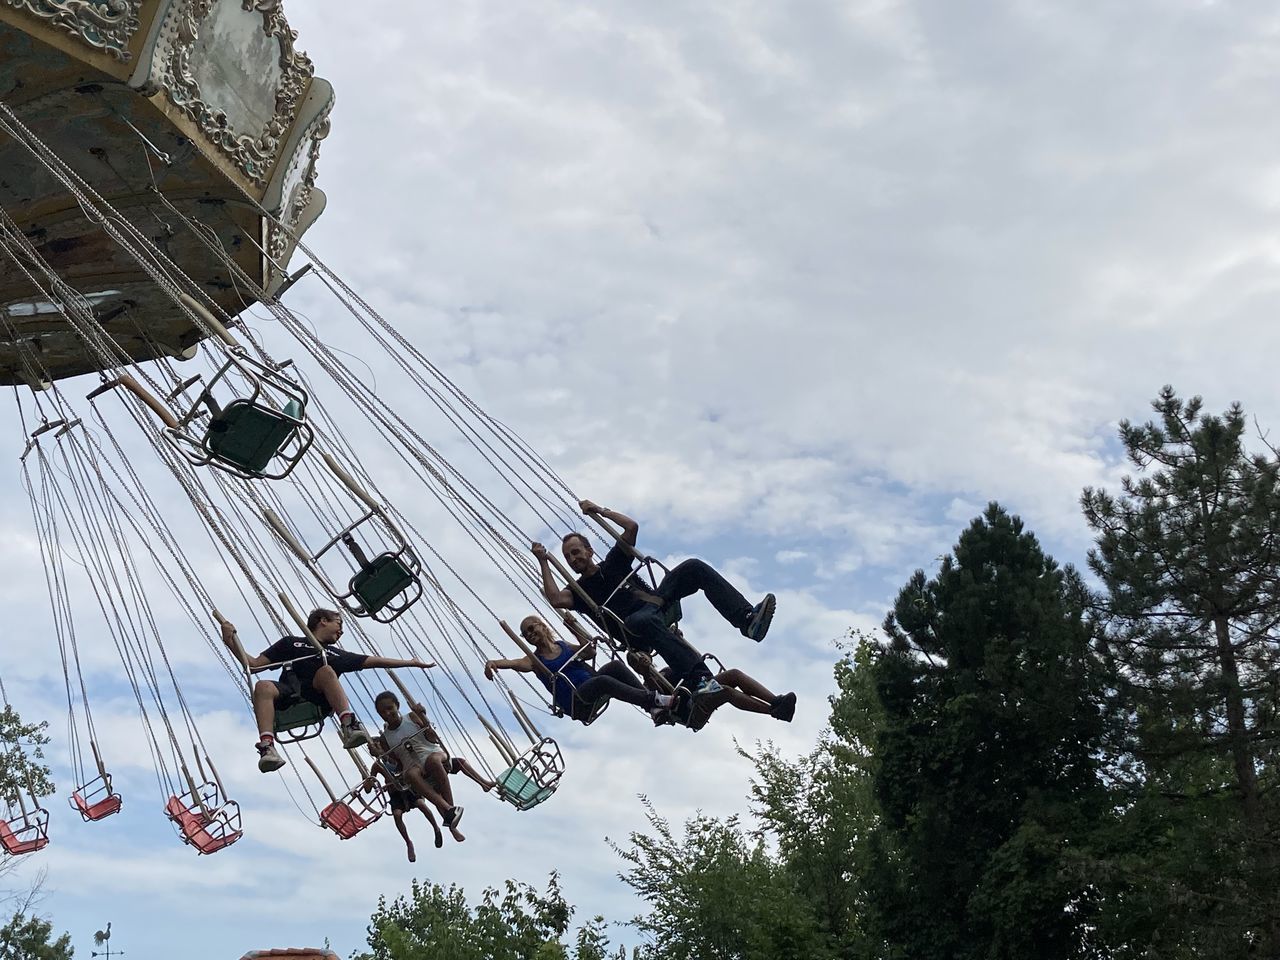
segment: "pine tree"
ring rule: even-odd
[[[1072,958],[1098,955],[1090,922],[1094,893],[1071,861],[1107,808],[1107,795],[1098,778],[1096,752],[1102,729],[1085,610],[1087,593],[1074,571],[1059,569],[1017,519],[993,503],[963,534],[933,580],[918,571],[900,593],[884,627],[890,640],[872,668],[884,719],[875,745],[876,789],[882,817],[874,874],[865,880],[889,955],[917,960],[972,958]]]
[[[1280,873],[1280,819],[1275,798],[1280,674],[1280,460],[1274,453],[1250,454],[1245,448],[1246,418],[1239,404],[1219,416],[1204,414],[1199,396],[1184,402],[1167,386],[1153,404],[1158,419],[1138,426],[1122,421],[1119,434],[1137,476],[1124,478],[1120,497],[1087,488],[1081,502],[1097,542],[1088,562],[1105,586],[1103,606],[1107,629],[1103,650],[1115,665],[1117,702],[1128,717],[1130,735],[1114,766],[1131,791],[1125,822],[1146,847],[1132,849],[1129,869],[1145,873],[1147,890],[1164,891],[1164,898],[1151,897],[1147,909],[1165,914],[1165,925],[1183,925],[1176,937],[1201,956],[1280,956],[1280,916],[1276,894]]]

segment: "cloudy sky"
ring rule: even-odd
[[[557,797],[524,815],[460,788],[468,841],[435,852],[417,822],[420,860],[411,867],[389,822],[346,844],[306,823],[279,785],[253,769],[252,725],[235,690],[196,643],[180,662],[225,779],[245,810],[246,841],[200,861],[172,837],[141,765],[120,775],[138,793],[119,818],[85,827],[56,800],[53,845],[5,882],[14,886],[47,869],[45,909],[87,956],[92,931],[113,919],[116,943],[135,957],[159,956],[164,943],[196,941],[208,957],[329,940],[343,957],[359,946],[376,899],[406,890],[413,876],[479,890],[512,877],[539,884],[555,869],[580,913],[624,920],[637,910],[605,841],[642,826],[641,792],[667,817],[742,812],[750,771],[732,747],[771,737],[785,754],[806,750],[824,724],[835,641],[851,626],[873,627],[911,570],[929,567],[990,498],[1020,513],[1060,560],[1081,563],[1089,539],[1075,503],[1082,487],[1118,481],[1117,420],[1143,417],[1162,383],[1204,395],[1211,410],[1240,399],[1264,426],[1280,424],[1273,374],[1280,251],[1275,229],[1280,190],[1273,94],[1280,76],[1280,17],[1268,3],[1173,0],[1094,3],[1005,0],[980,5],[882,0],[583,4],[557,0],[359,5],[316,0],[287,7],[291,23],[338,98],[320,169],[329,209],[307,238],[323,258],[489,411],[528,438],[577,492],[639,518],[643,546],[663,558],[706,557],[751,595],[778,593],[776,625],[760,648],[741,639],[701,603],[686,604],[688,633],[701,646],[801,699],[794,724],[724,714],[696,738],[618,708],[592,727],[554,725],[569,767]],[[15,473],[0,529],[13,565],[2,588],[13,625],[4,674],[18,708],[60,724],[57,671],[27,509]],[[348,322],[313,279],[287,297],[333,345],[359,353]],[[138,754],[106,651],[93,677],[116,748]],[[423,405],[410,386],[370,360],[380,396],[412,419]],[[455,531],[438,530],[462,570],[512,603]],[[371,450],[367,465],[394,498],[415,497],[390,458]],[[22,439],[15,428],[0,453],[15,463]]]

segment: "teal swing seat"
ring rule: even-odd
[[[541,785],[534,779],[513,766],[500,775],[497,782],[504,800],[510,802],[519,810],[526,810],[538,805],[550,797],[556,788]]]
[[[511,804],[521,811],[532,809],[547,800],[554,794],[564,770],[563,757],[555,741],[544,737],[498,777],[496,791],[499,798]]]

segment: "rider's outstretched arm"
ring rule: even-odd
[[[495,671],[507,669],[519,672],[531,672],[535,669],[530,657],[526,656],[518,659],[494,659],[486,662],[484,668],[486,678],[492,680],[494,676]]]
[[[383,656],[369,655],[365,661],[362,668],[395,668],[399,667],[412,668],[430,668],[436,665],[432,662],[424,661],[416,658],[408,660],[382,657]]]

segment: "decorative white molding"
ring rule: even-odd
[[[128,49],[130,39],[140,27],[139,11],[143,0],[2,0],[6,5],[28,13],[77,38],[93,48],[102,50],[118,61],[127,62],[132,56]]]
[[[170,101],[195,123],[207,141],[220,149],[253,184],[266,184],[282,143],[295,119],[314,69],[310,59],[294,47],[295,33],[288,25],[278,0],[240,0],[241,11],[259,14],[263,33],[274,40],[279,50],[277,64],[281,75],[274,94],[273,114],[261,130],[249,131],[233,129],[226,111],[207,101],[208,92],[201,90],[193,69],[193,56],[202,25],[208,20],[218,0],[176,0],[169,9],[156,49],[153,76],[158,78]]]
[[[273,211],[278,222],[270,222],[266,247],[268,255],[277,263],[283,263],[286,254],[292,246],[292,240],[280,224],[295,232],[299,232],[312,201],[318,174],[318,161],[322,141],[330,132],[329,112],[333,102],[331,98],[313,119],[304,134],[284,176],[279,210]]]

